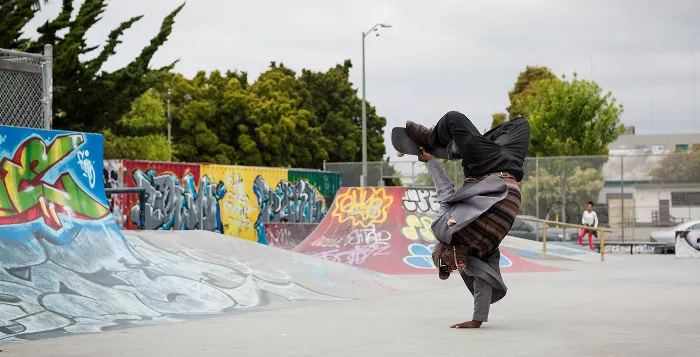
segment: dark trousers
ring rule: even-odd
[[[523,170],[522,166],[529,147],[530,133],[529,123],[523,118],[515,118],[491,129],[482,135],[468,118],[460,112],[450,111],[439,120],[432,132],[429,144],[434,147],[447,147],[453,139],[461,156],[465,177],[486,175],[493,172],[504,171],[509,172],[515,176],[519,182],[523,176]]]
[[[438,122],[432,132],[430,139],[430,145],[434,147],[446,147],[453,139],[462,157],[462,165],[465,176],[469,176],[470,172],[469,163],[485,162],[493,158],[494,153],[496,153],[500,150],[500,146],[482,135],[468,117],[461,113],[456,111],[449,111]]]
[[[431,146],[438,147],[446,147],[453,140],[462,153],[465,152],[461,149],[467,147],[469,142],[472,137],[482,137],[482,135],[468,118],[462,113],[454,111],[451,111],[447,113],[439,120],[434,129],[431,136]]]

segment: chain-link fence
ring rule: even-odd
[[[656,154],[629,150],[608,156],[529,158],[525,162],[525,176],[522,182],[522,202],[520,214],[551,220],[579,224],[588,202],[593,202],[601,225],[612,228],[614,233],[606,238],[629,241],[649,241],[652,232],[687,228],[700,229],[700,152],[687,152]],[[394,185],[417,186],[433,186],[425,164],[418,162],[402,161],[394,162],[368,163],[368,186]],[[326,163],[326,170],[343,172],[343,186],[359,186],[362,169],[362,163]],[[460,160],[440,164],[458,186],[464,181]],[[577,239],[579,233],[570,231],[564,234]]]
[[[0,125],[50,129],[52,118],[52,75],[53,57],[51,45],[45,45],[44,55],[26,53],[15,51],[0,49]]]

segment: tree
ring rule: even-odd
[[[534,66],[527,66],[525,70],[520,73],[514,85],[513,90],[509,91],[508,95],[511,105],[506,109],[511,119],[513,118],[524,115],[525,111],[520,106],[519,102],[527,101],[531,99],[540,81],[545,80],[557,80],[556,76],[552,73],[550,69],[546,67]]]
[[[506,119],[506,114],[502,112],[500,112],[492,115],[492,121],[491,128],[497,127],[498,126],[505,122],[507,118]]]
[[[602,90],[595,82],[578,79],[575,73],[572,81],[555,79],[540,80],[527,99],[518,99],[515,104],[522,109],[531,126],[531,137],[529,156],[561,156],[604,155],[608,153],[607,145],[615,141],[625,131],[620,119],[624,106],[616,104],[616,100],[609,92],[602,96]]]
[[[522,198],[521,211],[534,215],[537,210],[537,190],[539,185],[539,204],[541,218],[553,219],[554,215],[563,216],[563,196],[566,195],[567,209],[567,221],[571,222],[576,217],[571,217],[572,213],[576,214],[580,213],[582,209],[571,209],[571,202],[577,208],[589,201],[595,202],[604,184],[603,170],[599,168],[582,168],[580,164],[571,161],[567,159],[556,159],[561,161],[562,165],[571,167],[561,171],[568,173],[566,175],[550,173],[546,168],[540,166],[538,179],[531,178],[522,182]]]
[[[123,33],[143,17],[138,15],[124,22],[111,32],[105,44],[93,58],[88,58],[98,47],[88,47],[85,38],[86,33],[99,21],[107,6],[106,0],[85,0],[74,18],[72,18],[74,0],[63,0],[62,10],[55,19],[46,22],[37,29],[39,36],[36,40],[22,38],[21,30],[34,16],[38,10],[34,1],[26,0],[18,0],[11,5],[0,7],[0,16],[3,20],[0,26],[0,47],[12,48],[33,53],[41,53],[45,44],[52,44],[54,48],[53,82],[54,86],[54,128],[68,130],[97,132],[113,127],[122,116],[129,111],[132,101],[156,84],[161,83],[174,64],[158,69],[149,68],[151,59],[158,49],[167,39],[172,30],[174,19],[184,5],[180,6],[165,18],[159,32],[135,59],[124,68],[111,72],[102,71],[102,66],[113,55]]]
[[[22,38],[23,33],[22,31],[25,26],[35,15],[37,11],[34,5],[35,0],[13,0],[9,1],[0,1],[0,48],[13,49],[21,50],[25,48],[30,40]]]
[[[492,114],[492,120],[491,129],[505,122],[510,118],[514,118],[519,116],[523,116],[523,110],[518,103],[532,99],[533,93],[538,84],[542,80],[549,79],[556,80],[556,77],[549,68],[536,66],[527,66],[525,70],[519,74],[513,89],[508,92],[510,105],[506,108],[507,114],[502,112]]]
[[[607,145],[615,141],[624,131],[620,118],[624,107],[618,104],[610,92],[603,94],[601,89],[595,82],[578,79],[575,73],[572,81],[567,81],[564,75],[561,79],[549,77],[549,69],[533,69],[529,66],[530,74],[521,74],[514,89],[509,95],[513,100],[510,110],[522,115],[529,121],[531,129],[531,138],[528,157],[551,157],[539,160],[539,205],[541,212],[562,214],[564,209],[562,205],[566,194],[567,207],[571,202],[576,205],[589,200],[595,201],[602,186],[596,183],[602,180],[602,167],[607,160]],[[535,171],[530,166],[523,184],[524,191],[522,207],[524,211],[534,213],[537,202],[535,190]],[[583,159],[566,158],[562,159],[552,157],[594,156]]]
[[[104,155],[106,159],[127,159],[142,160],[165,161],[169,160],[169,155],[167,138],[164,134],[166,125],[166,109],[160,96],[155,90],[149,90],[134,101],[130,112],[120,119],[116,129],[120,135],[116,135],[110,128],[103,131],[105,137],[104,144]],[[174,150],[175,155],[178,150]]]
[[[311,168],[323,168],[323,161],[361,161],[361,155],[361,102],[349,81],[350,62],[346,61],[324,72],[303,71],[299,78],[294,71],[281,64],[271,63],[269,70],[261,74],[256,82],[249,84],[246,73],[228,72],[224,75],[217,71],[208,75],[202,71],[190,80],[178,74],[171,74],[161,90],[172,89],[174,140],[178,150],[178,159],[188,161],[265,166]],[[368,111],[369,161],[382,161],[385,153],[383,130],[387,120],[376,115],[376,110],[369,104]],[[384,175],[393,175],[393,166],[385,164]],[[387,178],[385,184],[391,185],[401,181]]]
[[[356,162],[362,160],[361,146],[357,144],[362,142],[361,118],[362,108],[362,102],[349,79],[350,70],[353,64],[347,59],[342,65],[339,64],[325,72],[314,72],[303,70],[300,80],[304,82],[310,94],[309,101],[305,107],[311,110],[318,119],[323,131],[323,135],[331,141],[328,151],[329,161],[338,162]],[[386,152],[383,135],[386,124],[386,119],[377,115],[376,109],[367,101],[367,123],[368,161],[382,161]]]
[[[672,183],[696,183],[700,182],[700,148],[695,147],[692,152],[684,152],[677,150],[675,153],[665,156],[661,162],[660,166],[651,170],[650,175],[653,182]]]

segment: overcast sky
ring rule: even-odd
[[[190,0],[176,19],[173,33],[154,58],[153,66],[161,66],[180,58],[176,70],[190,77],[200,70],[246,70],[253,80],[275,60],[299,72],[303,68],[322,72],[348,58],[353,61],[352,82],[361,95],[361,33],[377,23],[388,23],[393,27],[367,39],[367,98],[388,121],[385,138],[388,154],[396,161],[388,136],[392,127],[403,125],[408,119],[431,126],[448,110],[462,111],[481,129],[489,127],[492,112],[503,111],[508,104],[507,92],[526,65],[546,65],[558,75],[578,72],[581,77],[594,80],[624,104],[623,123],[635,126],[638,134],[700,132],[700,111],[693,112],[693,61],[700,73],[700,54],[693,55],[700,45],[700,5],[697,1],[607,0],[566,1],[562,0],[499,0],[451,1],[382,0],[368,1],[295,0],[289,1]],[[105,65],[107,70],[118,68],[131,61],[157,32],[163,18],[183,1],[177,0],[112,0],[100,23],[88,35],[89,45],[102,44],[110,31],[132,16],[145,15],[123,38],[115,56]],[[27,29],[58,13],[61,1],[53,0]]]

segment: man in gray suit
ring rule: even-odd
[[[529,146],[530,132],[529,123],[523,118],[516,118],[502,124],[481,135],[468,118],[459,112],[448,112],[432,130],[412,122],[407,123],[407,130],[422,147],[419,160],[427,163],[429,173],[436,187],[440,210],[431,228],[439,242],[433,251],[433,260],[441,279],[446,279],[457,269],[474,298],[474,313],[471,321],[455,324],[451,328],[479,328],[488,318],[490,305],[500,300],[506,295],[507,289],[501,277],[499,265],[500,259],[499,244],[510,229],[518,212],[521,200],[519,183],[524,176],[523,165]],[[465,179],[463,187],[456,191],[454,184],[444,172],[435,158],[426,152],[424,148],[447,147],[452,141],[462,157]]]

